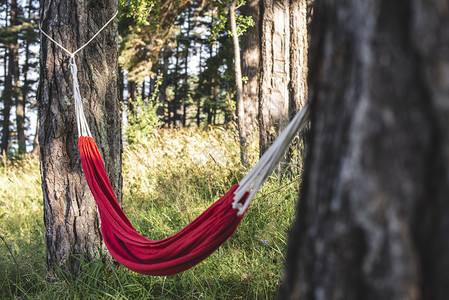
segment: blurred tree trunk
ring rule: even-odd
[[[134,107],[136,99],[137,93],[137,85],[135,81],[129,80],[128,81],[127,89],[128,87],[127,107],[127,113],[130,114],[135,114],[135,107]]]
[[[242,76],[248,80],[243,85],[242,92],[243,109],[244,113],[242,122],[242,126],[245,126],[246,130],[246,135],[245,139],[249,144],[253,139],[258,137],[258,126],[257,122],[258,116],[259,89],[260,69],[260,8],[261,2],[258,0],[248,0],[241,10],[243,16],[251,16],[256,26],[249,27],[241,39],[241,48]]]
[[[170,119],[170,115],[169,104],[167,100],[167,95],[166,95],[168,84],[168,77],[169,59],[171,55],[171,49],[169,49],[167,44],[166,44],[162,53],[162,75],[163,77],[160,89],[160,97],[159,95],[160,103],[162,104],[160,109],[158,109],[158,115],[163,117],[163,120],[165,124],[165,127],[169,126]]]
[[[147,102],[146,93],[146,84],[145,79],[144,77],[142,81],[141,92],[141,97],[142,101],[146,103]]]
[[[75,116],[69,58],[60,48],[41,35],[39,98],[39,141],[41,153],[41,171],[44,202],[44,217],[46,229],[47,261],[49,271],[63,270],[76,274],[80,267],[79,258],[89,260],[98,258],[101,253],[101,245],[100,222],[95,202],[83,175],[77,144],[78,135]],[[118,90],[117,41],[117,28],[115,20],[85,48],[75,56],[79,71],[78,76],[86,117],[105,163],[109,178],[119,201],[121,201],[121,153],[122,149],[120,123],[120,110]],[[58,2],[42,0],[40,4],[40,20],[42,29],[73,52],[98,31],[117,10],[117,2],[113,0],[89,0],[81,2],[73,0]]]
[[[205,111],[207,115],[207,125],[211,125],[212,123],[212,116],[213,118],[212,109],[212,103],[214,103],[217,96],[217,94],[215,94],[215,78],[211,78],[210,90],[210,94],[212,99],[207,99],[205,105]],[[209,59],[213,58],[214,54],[214,47],[213,43],[209,43]],[[213,29],[213,21],[212,19],[209,25],[210,31]],[[220,43],[216,43],[217,48],[218,48],[220,47]],[[217,50],[218,53],[218,49]]]
[[[300,109],[307,98],[307,87],[306,83],[307,73],[307,0],[263,0],[262,11],[260,15],[261,29],[260,54],[261,52],[259,99],[259,127],[261,155],[265,152],[289,121]]]
[[[200,127],[201,117],[201,96],[198,96],[196,103],[196,123],[198,128]],[[199,64],[198,66],[199,70],[199,74],[202,74],[203,70],[202,69],[202,49],[203,45],[201,42],[199,49]]]
[[[217,121],[218,101],[219,89],[220,89],[219,85],[213,84],[213,91],[214,89],[213,96],[213,104],[212,113],[213,119],[212,123],[213,125],[217,125]],[[215,80],[216,79],[212,80],[215,81]]]
[[[34,136],[33,141],[33,147],[31,153],[32,156],[38,155],[39,153],[39,143],[38,139],[39,125],[39,118],[37,117],[36,127]]]
[[[179,75],[179,70],[180,52],[179,48],[180,44],[178,39],[176,45],[176,50],[175,55],[176,59],[174,71],[172,78],[174,87],[173,90],[173,98],[169,103],[169,114],[171,117],[171,124],[173,127],[177,127],[177,123],[179,119],[178,108],[180,107],[179,94],[179,81],[178,83]]]
[[[16,34],[10,47],[12,63],[12,74],[14,82],[13,87],[13,96],[15,100],[16,122],[17,131],[18,153],[22,153],[26,152],[26,142],[24,128],[25,117],[24,104],[21,91],[20,71],[19,62],[19,44],[18,37]],[[11,22],[11,26],[20,26],[19,17],[19,8],[16,0],[11,0],[10,4]]]
[[[1,155],[7,151],[8,147],[10,131],[9,130],[10,104],[10,100],[12,88],[12,82],[11,75],[9,72],[9,49],[5,48],[4,67],[4,85],[1,98],[3,106],[2,111],[2,128],[1,151]]]
[[[149,99],[155,96],[154,95],[156,88],[156,82],[160,75],[161,74],[156,74],[151,77],[150,76],[149,88],[149,92],[148,99]]]
[[[122,67],[118,66],[118,81],[119,97],[120,104],[121,102],[123,107],[124,104],[124,98],[125,82],[124,69],[123,71]]]
[[[185,45],[184,54],[184,69],[183,90],[182,109],[183,113],[182,118],[182,126],[186,128],[187,122],[187,111],[189,104],[189,97],[190,93],[189,90],[188,75],[188,71],[189,51],[191,42],[190,35],[192,25],[191,18],[192,15],[191,10],[191,6],[188,6],[187,17],[187,28],[185,34],[184,47]]]
[[[12,81],[11,76],[9,70],[9,65],[8,61],[9,55],[9,50],[6,46],[5,48],[3,60],[4,62],[4,71],[3,69],[4,79],[3,84],[4,84],[1,97],[3,107],[2,112],[2,134],[1,147],[1,151],[0,155],[4,156],[3,155],[7,150],[9,139],[9,122],[10,106],[7,104],[10,103],[10,98],[12,87]]]
[[[448,5],[438,0],[347,2],[323,0],[315,2],[311,39],[310,87],[311,113],[311,136],[297,218],[290,234],[285,274],[280,299],[449,299],[449,154],[449,53],[448,49],[449,23]]]
[[[16,47],[17,39],[15,43],[13,38],[13,42],[8,44],[7,48],[8,50],[8,68],[5,74],[5,80],[3,93],[2,128],[2,136],[1,147],[2,155],[8,151],[9,144],[10,138],[10,113],[13,100],[13,85],[14,63],[14,59],[15,55],[14,50]],[[9,8],[9,25],[7,21],[5,26],[12,26],[16,25],[17,11],[17,3],[15,0],[11,0]],[[6,15],[8,15],[8,6],[7,8]],[[6,66],[6,58],[5,60],[5,68]]]
[[[236,17],[236,0],[230,0],[229,11],[229,20],[231,28],[234,49],[235,77],[236,86],[237,110],[237,120],[239,133],[240,149],[240,154],[241,162],[244,167],[248,165],[248,125],[245,121],[245,106],[243,100],[243,87],[241,65],[240,47],[239,42],[239,37],[237,32]],[[214,115],[216,111],[214,108]]]
[[[24,41],[25,43],[24,52],[25,50],[25,60],[22,68],[23,78],[24,79],[22,89],[22,101],[23,105],[22,110],[23,110],[23,114],[21,122],[17,121],[17,126],[19,129],[19,123],[22,123],[21,130],[18,130],[19,152],[22,147],[24,153],[26,151],[26,147],[25,124],[25,118],[26,106],[28,99],[28,94],[30,90],[30,86],[28,78],[28,74],[30,66],[29,62],[30,58],[30,44],[29,37],[32,30],[26,29],[28,32]],[[27,7],[27,18],[30,22],[31,20],[32,4],[32,0],[29,0]]]

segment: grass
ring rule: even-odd
[[[46,272],[45,243],[45,232],[38,160],[34,158],[25,158],[0,168],[0,237],[0,299],[234,299],[274,299],[282,276],[288,229],[293,221],[299,186],[300,171],[294,168],[287,177],[279,173],[273,174],[254,200],[237,232],[220,248],[206,260],[188,271],[174,276],[164,277],[146,276],[134,273],[119,265],[106,261],[83,262],[82,272],[75,278],[69,278],[61,274],[50,279]],[[127,146],[124,151],[123,162],[123,208],[139,232],[153,239],[160,239],[174,234],[185,226],[242,178],[247,171],[240,165],[238,146],[234,130],[222,128],[210,128],[206,130],[190,129],[161,130],[140,144]],[[250,149],[250,159],[253,164],[257,161],[257,148],[255,144]]]

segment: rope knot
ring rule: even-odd
[[[73,53],[70,55],[70,57],[69,62],[71,66],[76,66],[75,57]]]

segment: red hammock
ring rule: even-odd
[[[209,256],[235,232],[243,216],[237,216],[237,210],[232,208],[234,193],[238,186],[234,186],[222,197],[185,228],[175,235],[162,240],[150,240],[140,235],[134,228],[120,207],[107,176],[104,165],[95,142],[92,137],[80,136],[78,143],[83,168],[86,179],[96,201],[101,220],[101,231],[106,245],[112,256],[121,264],[129,269],[142,274],[162,276],[177,274],[194,266]],[[241,203],[248,197],[247,192],[240,201]]]
[[[235,185],[222,197],[190,224],[174,236],[158,241],[150,240],[138,234],[120,207],[109,181],[98,149],[91,135],[88,124],[84,115],[83,105],[77,75],[77,68],[75,55],[85,47],[113,20],[116,14],[85,44],[73,52],[69,51],[53,39],[39,27],[42,33],[49,39],[70,55],[70,67],[72,75],[75,109],[78,132],[80,136],[78,143],[84,172],[87,182],[96,201],[101,220],[101,229],[105,243],[112,256],[120,263],[131,270],[144,274],[165,276],[179,273],[188,269],[202,261],[211,254],[234,233],[249,205],[251,200],[280,160],[297,131],[305,127],[308,121],[308,104],[304,105],[303,109],[295,116],[283,132],[242,180],[239,185]]]

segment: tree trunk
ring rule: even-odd
[[[12,82],[14,71],[14,58],[15,54],[14,51],[15,45],[14,41],[8,45],[8,67],[7,72],[5,76],[5,80],[3,93],[2,128],[1,155],[5,154],[8,150],[10,138],[10,112],[13,101],[13,80]],[[10,9],[9,13],[10,17],[9,25],[12,26],[16,24],[17,2],[14,0],[10,2]],[[6,66],[6,57],[5,59],[5,68]],[[8,26],[8,24],[5,25]]]
[[[10,58],[12,59],[12,73],[14,81],[13,90],[13,95],[15,100],[16,116],[17,137],[18,147],[18,153],[25,153],[26,151],[25,126],[24,127],[25,117],[24,104],[21,91],[20,71],[19,64],[19,47],[18,36],[15,36],[13,42],[10,47],[10,51],[12,51]],[[11,0],[11,26],[19,26],[18,16],[19,10],[16,0]]]
[[[242,124],[246,129],[246,139],[248,143],[258,136],[258,126],[257,122],[258,116],[259,89],[260,71],[260,0],[249,0],[241,9],[242,15],[247,16],[251,16],[255,24],[255,26],[248,28],[246,32],[241,39],[241,51],[242,75],[248,79],[242,88],[243,116]]]
[[[164,125],[165,127],[169,126],[170,118],[169,120],[170,114],[169,105],[167,99],[168,78],[169,58],[171,55],[171,50],[168,49],[167,45],[166,45],[163,52],[162,53],[162,77],[163,75],[162,82],[160,88],[160,93],[159,100],[161,104],[161,108],[157,110],[157,115],[163,117]]]
[[[4,84],[1,97],[3,107],[2,112],[2,133],[1,148],[1,152],[0,154],[2,157],[4,152],[6,155],[9,139],[9,122],[10,106],[7,104],[11,102],[10,101],[12,87],[12,83],[11,76],[9,72],[9,65],[8,61],[9,55],[9,51],[7,47],[5,47],[4,55],[3,59],[4,63],[4,68],[3,72],[4,76]]]
[[[127,86],[128,90],[127,105],[127,113],[128,115],[135,114],[135,102],[137,98],[137,85],[135,81],[132,81],[128,80],[128,84]]]
[[[28,38],[26,38],[25,43],[25,60],[22,69],[23,77],[24,79],[22,89],[23,116],[22,121],[22,130],[18,130],[19,136],[18,135],[19,149],[20,149],[22,144],[25,153],[26,147],[25,124],[25,116],[26,106],[28,99],[28,94],[30,90],[30,86],[28,80],[28,75],[30,64],[29,65],[30,53],[30,42]],[[31,21],[32,1],[33,0],[29,0],[27,7],[27,18]],[[17,126],[19,129],[19,121],[17,121]]]
[[[142,81],[141,92],[141,97],[142,101],[146,103],[147,102],[146,93],[146,88],[145,79],[144,77]]]
[[[290,22],[290,67],[290,80],[288,88],[289,90],[289,108],[288,110],[290,120],[298,113],[307,100],[308,94],[307,80],[308,72],[308,41],[309,37],[308,30],[308,10],[313,0],[296,0],[290,2],[290,12],[289,16]],[[307,144],[305,133],[308,130],[305,130],[299,134],[299,138],[298,143],[291,148],[289,153],[299,152],[301,158],[305,157],[305,152]],[[288,156],[289,160],[292,156]]]
[[[11,95],[12,97],[12,78],[10,70],[13,66],[10,66],[10,50],[5,48],[4,66],[5,66],[4,70],[5,74],[4,78],[4,88],[2,92],[3,107],[2,112],[2,130],[1,151],[1,155],[7,152],[9,143],[10,131],[9,125],[10,121]]]
[[[240,154],[241,162],[243,166],[248,166],[248,146],[247,125],[245,121],[245,113],[243,99],[243,90],[242,77],[241,64],[240,53],[239,38],[237,33],[236,18],[236,0],[231,0],[229,8],[230,22],[233,42],[234,50],[235,78],[236,85],[237,103],[237,120],[239,133],[240,147]]]
[[[201,96],[198,96],[196,103],[197,108],[196,115],[196,123],[198,128],[200,127],[201,119]],[[203,45],[201,42],[199,49],[199,63],[198,67],[199,69],[199,74],[202,74],[203,70],[202,69],[202,49]]]
[[[260,150],[262,155],[271,144],[293,116],[297,113],[307,97],[306,79],[307,71],[307,0],[264,0],[261,17],[261,51],[259,112]]]
[[[449,299],[449,201],[449,130],[449,55],[447,44],[449,33],[449,9],[439,1],[372,1],[368,2],[323,0],[315,3],[312,25],[310,74],[311,128],[310,141],[297,217],[290,234],[285,273],[280,299]]]
[[[39,125],[39,119],[37,116],[37,119],[35,133],[33,140],[33,147],[31,153],[32,156],[34,156],[38,155],[39,151],[39,143],[38,139]]]
[[[178,109],[180,105],[179,96],[179,84],[178,80],[179,76],[179,59],[180,61],[179,41],[177,41],[176,46],[176,56],[174,72],[173,77],[173,82],[174,86],[173,91],[173,98],[169,103],[169,115],[171,119],[171,124],[173,127],[177,127],[179,118]],[[172,117],[171,115],[172,112]]]
[[[119,100],[122,104],[121,106],[125,105],[124,104],[124,99],[125,81],[124,77],[125,78],[123,69],[119,66],[118,69],[118,82],[119,96]]]
[[[191,15],[192,15],[191,11],[191,7],[189,5],[187,13],[187,28],[185,34],[185,41],[184,46],[185,44],[184,55],[184,70],[183,95],[184,99],[182,101],[183,116],[182,117],[182,126],[186,128],[187,122],[187,111],[189,104],[189,95],[190,97],[188,78],[188,64],[190,44],[191,43],[190,39],[191,25]]]
[[[149,91],[148,100],[152,98],[152,97],[156,97],[155,100],[156,98],[157,100],[157,96],[154,95],[156,86],[156,82],[160,75],[161,74],[156,74],[151,77],[150,78],[149,87]]]
[[[78,132],[76,126],[69,58],[60,48],[41,35],[39,98],[39,141],[41,152],[41,171],[44,202],[44,217],[46,229],[47,260],[49,271],[63,270],[76,274],[80,266],[79,258],[90,260],[98,257],[101,253],[101,238],[98,215],[95,202],[84,178],[77,145]],[[122,149],[119,110],[117,51],[117,25],[114,21],[85,48],[75,56],[78,67],[78,76],[86,117],[105,163],[109,178],[119,201],[121,200],[121,153]],[[51,35],[68,49],[74,51],[94,35],[109,19],[117,11],[117,2],[113,0],[89,0],[81,2],[73,0],[58,2],[42,0],[40,8],[40,19],[43,30]]]

